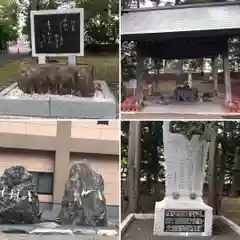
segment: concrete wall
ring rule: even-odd
[[[108,205],[118,205],[119,187],[119,158],[118,154],[119,150],[119,122],[110,120],[109,125],[97,125],[97,121],[48,121],[38,120],[30,121],[26,120],[12,121],[0,120],[0,173],[1,175],[5,168],[14,165],[23,165],[28,171],[43,172],[50,172],[54,173],[53,196],[47,195],[39,196],[42,202],[49,202],[60,203],[62,199],[65,184],[68,179],[68,170],[71,163],[81,161],[84,159],[88,160],[96,171],[102,174],[105,182],[105,192]]]

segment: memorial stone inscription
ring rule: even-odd
[[[35,44],[36,54],[52,54],[54,53],[59,54],[61,53],[66,54],[70,54],[79,53],[81,49],[80,48],[80,13],[62,13],[60,14],[48,14],[34,15],[34,24],[35,40]]]
[[[205,212],[201,210],[165,210],[164,223],[164,231],[167,232],[204,232],[204,227],[205,223],[204,218],[205,220]]]

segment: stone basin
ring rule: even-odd
[[[14,83],[7,88],[3,89],[0,93],[0,115],[5,116],[39,117],[48,118],[67,118],[90,119],[116,119],[117,115],[117,105],[116,100],[110,89],[105,81],[95,80],[93,85],[97,86],[95,92],[94,97],[91,98],[79,97],[71,95],[63,95],[41,94],[25,94],[18,88],[17,83]]]

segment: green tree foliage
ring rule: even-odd
[[[21,0],[22,11],[25,17],[25,25],[23,29],[23,33],[28,35],[30,40],[30,11],[35,5],[37,10],[48,9],[55,9],[63,7],[71,7],[84,8],[85,28],[85,44],[103,44],[116,43],[118,39],[118,26],[119,0],[103,0],[99,1],[93,0],[62,0],[64,1],[56,0],[32,0],[28,1],[24,0]]]
[[[93,0],[76,0],[76,7],[84,8],[85,12],[85,25],[86,39],[87,43],[92,44],[102,44],[115,43],[118,39],[118,34],[119,28],[118,24],[119,20],[119,0],[103,0],[99,1]]]
[[[9,41],[12,41],[17,39],[18,35],[18,13],[19,11],[17,2],[12,0],[13,1],[9,1],[5,0],[0,2],[0,50],[1,50],[5,49],[7,45],[5,44]]]
[[[27,35],[29,40],[31,39],[30,36],[31,36],[30,27],[30,11],[33,10],[53,9],[56,9],[66,2],[62,1],[54,0],[30,0],[28,1],[24,0],[20,0],[19,3],[20,9],[21,7],[21,12],[23,15],[25,19],[25,23],[23,29],[22,28],[22,33]]]
[[[196,134],[200,136],[204,140],[211,141],[211,137],[215,135],[216,137],[216,162],[217,178],[219,178],[221,158],[225,159],[224,176],[224,182],[230,184],[240,182],[240,176],[237,174],[240,169],[234,169],[237,164],[236,163],[240,158],[235,155],[240,153],[235,151],[240,145],[240,121],[229,121],[225,122],[221,121],[191,121],[187,122],[179,121],[172,121],[172,125],[175,125],[175,131],[185,135],[190,140],[193,135]],[[141,179],[144,179],[150,184],[146,184],[150,187],[152,181],[164,181],[164,152],[163,143],[162,126],[163,122],[161,121],[155,122],[149,121],[142,123],[141,150],[141,160],[140,167]],[[122,168],[122,178],[126,178],[127,171],[126,166],[127,166],[128,140],[128,134],[129,122],[122,122],[121,148]],[[235,187],[235,195],[239,194],[240,189]],[[232,181],[234,177],[236,181]]]
[[[162,126],[163,122],[160,121],[154,122],[147,121],[142,123],[141,126],[142,131],[141,136],[141,154],[140,169],[141,167],[140,174],[140,178],[146,181],[149,189],[149,191],[151,187],[151,183],[156,182],[160,180],[164,181],[164,169],[163,164],[164,160],[163,151]],[[122,128],[121,141],[122,177],[125,180],[127,172],[126,166],[127,168],[127,163],[129,138],[128,134],[129,128],[129,122],[122,122],[121,124]]]

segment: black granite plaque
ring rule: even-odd
[[[74,54],[80,53],[80,40],[81,42],[80,36],[81,26],[80,13],[57,13],[55,14],[42,14],[40,15],[36,14],[33,18],[35,42],[35,48],[36,54]]]
[[[177,210],[171,209],[173,210],[168,209],[170,210],[165,210],[164,223],[164,231],[167,232],[204,232],[205,216],[205,212],[201,210]]]

